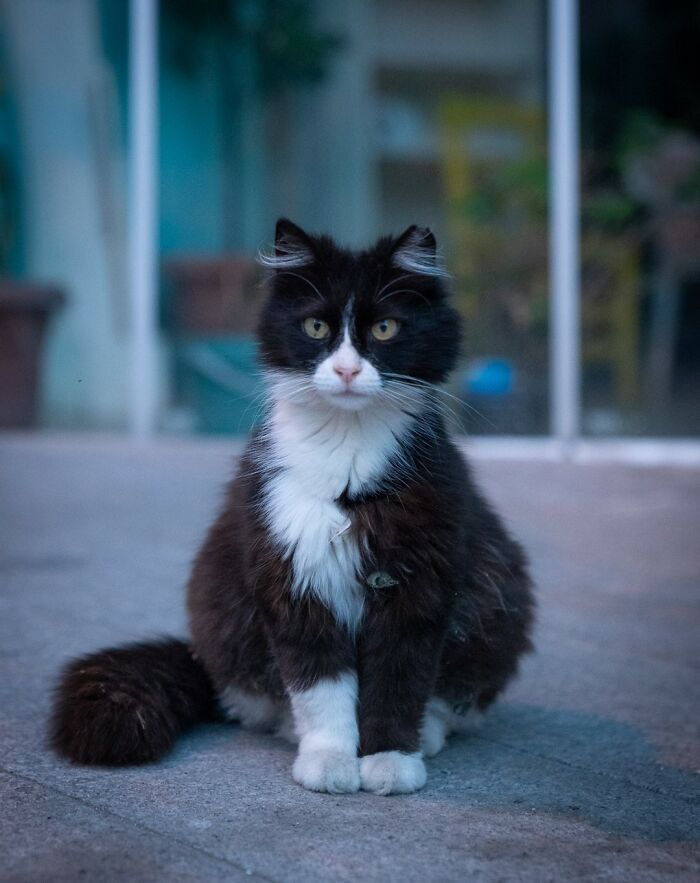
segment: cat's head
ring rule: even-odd
[[[381,238],[372,248],[357,253],[337,246],[329,237],[310,235],[284,218],[277,223],[274,255],[260,259],[271,271],[269,295],[260,317],[258,333],[262,361],[278,381],[278,394],[286,389],[291,397],[315,398],[337,408],[357,411],[392,399],[395,403],[422,387],[443,381],[456,360],[461,335],[458,313],[449,305],[443,279],[446,275],[437,260],[435,238],[428,229],[411,226],[401,236]]]

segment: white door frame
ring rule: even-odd
[[[611,460],[639,463],[670,463],[680,465],[700,465],[700,440],[653,438],[588,438],[581,435],[581,368],[580,153],[579,0],[548,0],[548,92],[547,113],[549,128],[549,202],[550,350],[549,371],[551,436],[546,439],[520,439],[510,438],[479,440],[476,447],[510,456],[521,446],[522,456],[549,456],[580,461]]]
[[[549,390],[551,435],[558,440],[563,450],[569,449],[579,440],[581,403],[580,301],[579,106],[578,54],[578,0],[549,0],[548,78],[549,172],[549,229],[550,327]]]
[[[157,152],[158,134],[158,0],[130,0],[129,15],[129,97],[128,168],[129,190],[128,271],[131,314],[131,372],[129,422],[130,432],[137,440],[152,437],[157,428],[158,390],[157,358],[158,228],[157,208],[158,174]]]

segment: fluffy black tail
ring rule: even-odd
[[[173,638],[140,643],[98,652],[71,662],[63,672],[56,690],[49,731],[50,745],[60,754],[77,763],[115,766],[147,763],[160,758],[170,750],[179,734],[195,723],[216,718],[216,701],[213,687],[202,665],[193,655],[185,642]]]

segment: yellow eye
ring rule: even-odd
[[[379,321],[374,324],[371,329],[372,334],[378,341],[385,341],[389,340],[395,336],[399,329],[399,322],[393,319],[387,318]]]
[[[303,323],[303,328],[306,334],[311,338],[317,340],[321,340],[327,337],[330,333],[330,328],[328,324],[320,319],[312,318],[306,318]]]

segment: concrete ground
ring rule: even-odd
[[[698,652],[700,613],[700,471],[484,460],[476,464],[480,479],[531,553],[541,601],[535,653],[479,735],[456,741],[430,763],[426,790],[410,797],[328,796],[304,792],[289,778],[293,750],[281,741],[220,724],[195,730],[166,761],[150,767],[110,770],[71,767],[50,755],[43,744],[51,684],[61,663],[75,654],[146,635],[183,631],[182,589],[190,559],[220,498],[221,483],[232,469],[230,446],[217,442],[166,442],[136,449],[121,441],[7,436],[0,439],[0,875],[2,881],[216,881],[220,880],[335,881],[688,881],[700,879],[700,685]]]

